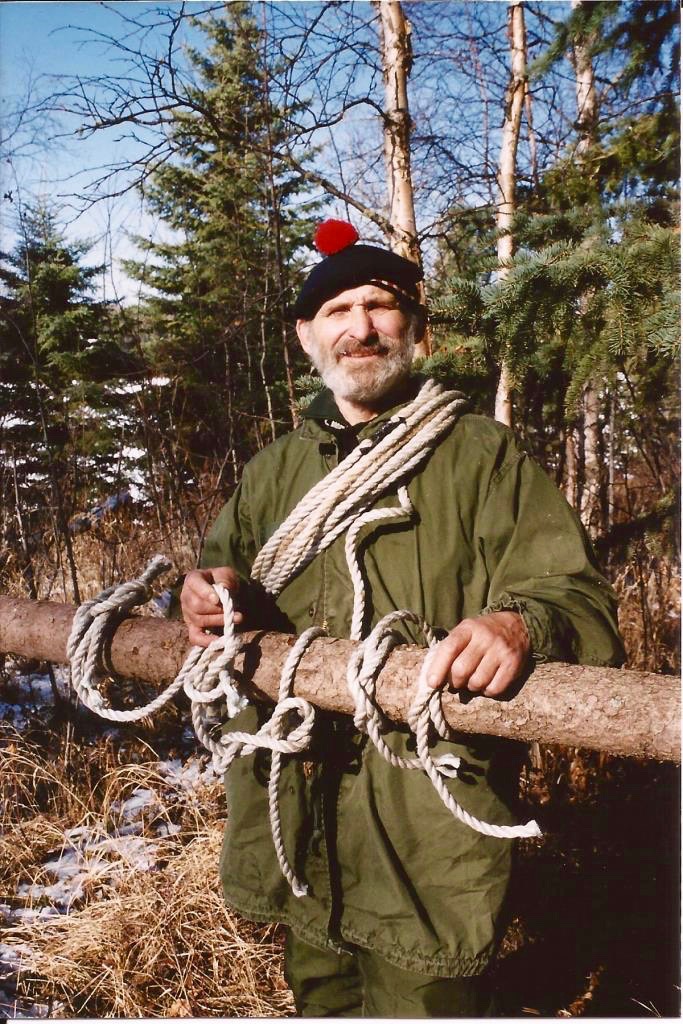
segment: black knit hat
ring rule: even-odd
[[[365,244],[355,244],[359,238],[356,231],[348,222],[329,220],[319,226],[314,239],[315,246],[326,256],[311,271],[302,288],[293,307],[293,312],[296,318],[308,320],[313,318],[322,304],[344,290],[366,284],[375,284],[388,288],[414,305],[420,305],[417,286],[423,275],[418,265],[388,250]]]

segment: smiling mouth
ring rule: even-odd
[[[382,347],[369,347],[358,349],[341,351],[340,358],[363,359],[373,357],[381,356],[385,355],[387,350]]]

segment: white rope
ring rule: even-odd
[[[347,665],[347,684],[354,703],[354,725],[368,736],[382,757],[395,767],[425,771],[445,807],[460,821],[484,835],[511,838],[541,835],[536,821],[522,826],[490,826],[466,812],[453,797],[443,779],[456,778],[461,759],[452,754],[433,759],[429,750],[432,730],[444,740],[452,736],[441,709],[441,693],[425,683],[430,654],[425,657],[415,695],[408,713],[408,724],[416,736],[416,758],[405,758],[393,752],[384,738],[385,719],[375,700],[376,680],[392,648],[403,639],[391,628],[400,621],[417,626],[431,649],[437,642],[432,629],[415,613],[405,610],[391,612],[361,641],[365,614],[365,587],[360,560],[358,537],[365,526],[415,514],[404,482],[430,454],[459,415],[466,401],[456,392],[445,392],[433,380],[424,383],[417,398],[361,443],[334,470],[307,493],[256,556],[251,576],[275,596],[320,552],[346,531],[345,553],[354,591],[351,638],[359,642]],[[224,632],[205,648],[193,647],[174,682],[145,707],[120,712],[108,706],[100,689],[103,647],[115,624],[135,606],[149,600],[151,582],[171,565],[165,558],[156,555],[138,579],[106,590],[77,609],[67,647],[73,685],[80,699],[95,713],[114,722],[134,722],[154,713],[182,689],[191,701],[192,720],[197,736],[212,755],[217,771],[225,772],[237,756],[246,756],[260,749],[271,750],[271,767],[268,791],[270,823],[278,864],[296,896],[306,895],[308,890],[288,862],[283,839],[278,795],[283,755],[299,754],[309,749],[316,711],[310,703],[293,695],[295,673],[310,643],[326,632],[317,626],[305,631],[295,642],[282,671],[277,702],[269,720],[254,734],[234,730],[216,738],[223,702],[232,718],[248,703],[235,684],[234,662],[243,645],[235,630],[232,599],[224,585],[214,584],[224,611]],[[395,484],[399,505],[377,509],[371,506]]]
[[[378,429],[379,440],[365,439],[333,470],[307,493],[258,553],[252,568],[252,577],[260,582],[269,593],[277,596],[294,575],[298,573],[319,553],[327,548],[361,516],[371,508],[379,496],[387,492],[393,484],[409,475],[430,454],[446,430],[450,428],[466,403],[464,398],[455,392],[444,392],[438,384],[430,380],[423,385],[417,398]]]

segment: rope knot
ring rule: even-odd
[[[258,735],[268,735],[274,742],[272,749],[276,750],[281,753],[292,754],[301,752],[307,749],[310,743],[315,716],[315,709],[309,702],[300,697],[292,696],[279,700],[269,720]],[[301,719],[298,724],[292,722],[292,712],[297,713]]]

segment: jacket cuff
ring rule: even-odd
[[[515,611],[522,617],[529,637],[530,647],[530,657],[537,662],[546,662],[551,654],[552,645],[550,624],[548,612],[537,602],[521,600],[504,591],[497,600],[488,604],[479,614],[484,615],[502,611]]]

